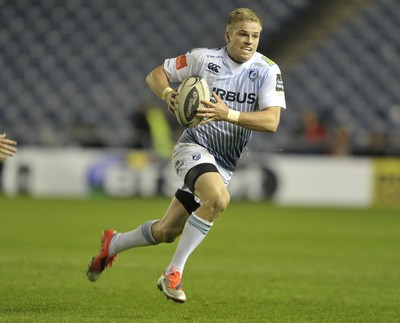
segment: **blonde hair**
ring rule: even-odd
[[[233,31],[234,27],[237,23],[245,21],[250,22],[255,22],[260,24],[261,28],[263,27],[262,21],[258,14],[256,14],[253,10],[246,8],[240,8],[233,10],[229,15],[228,23],[227,25],[226,32],[230,33]]]

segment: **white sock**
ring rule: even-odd
[[[175,253],[170,263],[165,272],[166,275],[172,272],[172,267],[182,275],[182,276],[185,264],[189,256],[193,251],[203,240],[207,234],[212,225],[212,223],[200,218],[193,212],[188,219],[186,223],[183,231],[181,237]]]
[[[151,225],[158,220],[149,221],[144,223],[135,229],[131,231],[124,233],[117,233],[112,239],[109,246],[109,256],[114,255],[127,249],[142,246],[153,245],[157,244],[157,243],[152,236],[151,231]]]

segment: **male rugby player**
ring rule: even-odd
[[[177,248],[171,260],[158,281],[158,287],[168,298],[181,303],[187,300],[181,281],[187,259],[192,252],[204,239],[218,216],[228,207],[230,196],[226,187],[229,182],[244,148],[251,138],[253,131],[272,133],[276,132],[280,119],[281,108],[286,108],[283,84],[280,69],[274,62],[257,52],[262,28],[262,21],[256,13],[246,8],[239,8],[230,13],[225,34],[226,47],[214,49],[195,49],[183,55],[168,59],[147,75],[147,84],[154,93],[165,101],[170,112],[174,113],[177,93],[169,84],[179,82],[191,76],[201,76],[206,80],[212,92],[212,100],[203,103],[208,107],[198,109],[198,115],[204,117],[203,122],[197,126],[184,130],[173,151],[172,162],[181,183],[162,219],[145,222],[132,231],[123,234],[110,229],[103,232],[99,254],[92,259],[86,274],[91,281],[95,281],[106,267],[111,265],[118,253],[127,249],[173,241],[181,235]]]

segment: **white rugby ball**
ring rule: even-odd
[[[181,125],[189,128],[193,127],[197,125],[202,121],[202,117],[196,116],[197,107],[204,106],[200,101],[205,100],[210,101],[210,93],[208,85],[204,78],[197,76],[193,76],[184,80],[180,85],[177,90],[178,94],[176,97],[177,101],[175,114],[176,118]]]

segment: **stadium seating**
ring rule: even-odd
[[[76,127],[88,126],[96,129],[97,141],[106,146],[128,146],[135,135],[130,119],[133,111],[141,108],[141,102],[149,99],[161,104],[148,89],[144,81],[147,73],[169,57],[173,57],[194,47],[216,47],[222,45],[227,12],[242,5],[241,1],[221,1],[213,0],[189,2],[182,0],[172,0],[160,9],[160,1],[152,0],[140,2],[99,0],[94,2],[41,0],[32,4],[25,1],[5,1],[0,9],[0,115],[1,125],[23,145],[61,145],[76,144],[71,134]],[[344,126],[350,130],[355,144],[363,145],[363,134],[372,132],[397,137],[400,131],[400,92],[397,87],[400,74],[399,2],[395,0],[377,0],[357,13],[351,20],[322,42],[300,61],[284,70],[288,109],[284,112],[278,136],[266,143],[256,133],[252,147],[259,150],[292,151],[293,135],[298,135],[303,116],[310,108],[324,120],[328,129]],[[263,37],[277,35],[284,25],[313,3],[309,0],[267,1],[248,0],[245,4],[260,13],[265,22]]]
[[[287,133],[299,128],[301,121],[301,116],[311,111],[319,115],[324,122],[330,133],[334,134],[336,128],[346,127],[351,135],[352,152],[368,154],[369,150],[375,150],[368,138],[380,136],[386,141],[380,154],[389,155],[399,155],[400,121],[400,92],[398,88],[398,81],[400,77],[400,39],[397,34],[400,29],[400,3],[395,0],[379,0],[364,8],[358,13],[346,24],[334,32],[331,36],[320,43],[301,61],[285,70],[284,74],[288,107],[288,111],[284,113],[280,130],[283,136]],[[286,151],[294,151],[288,143]],[[290,136],[285,140],[290,141]]]

